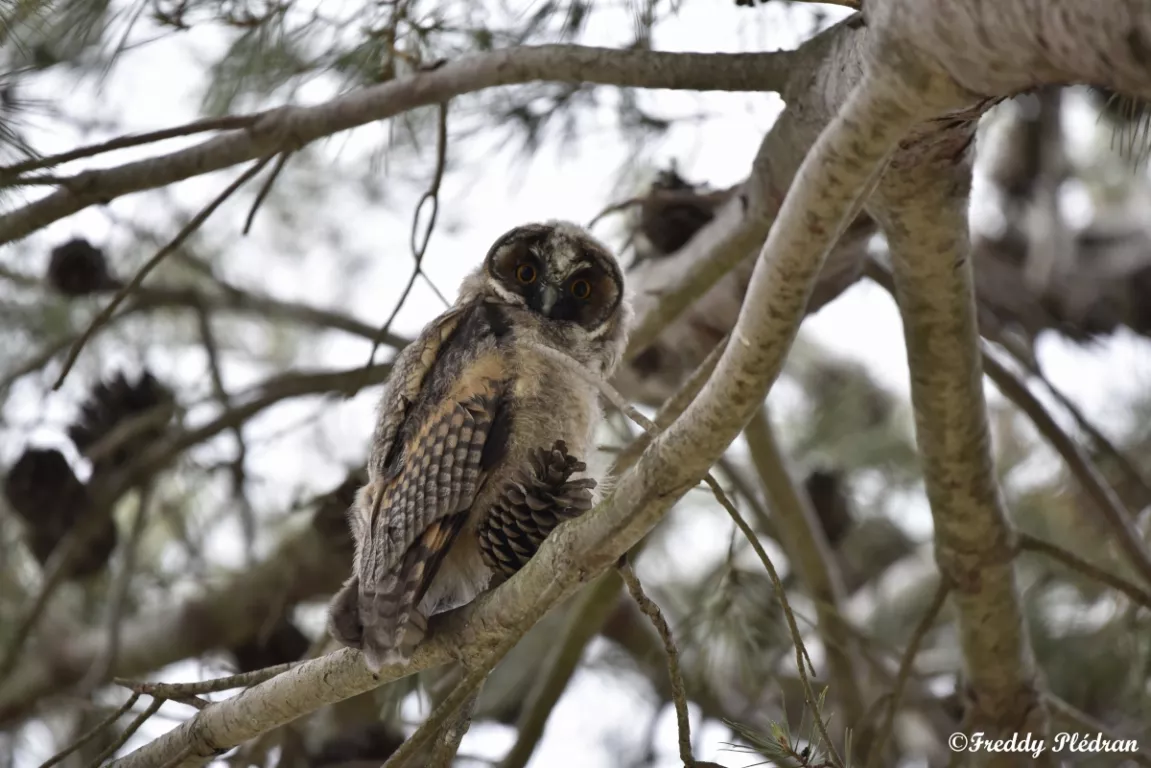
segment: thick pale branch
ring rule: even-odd
[[[618,50],[570,45],[551,45],[504,50],[472,56],[309,107],[284,107],[259,114],[252,124],[183,150],[105,170],[88,171],[66,180],[65,188],[0,217],[0,244],[23,238],[38,229],[95,204],[103,204],[125,194],[160,187],[258,158],[296,149],[312,141],[424,106],[445,102],[454,97],[492,87],[538,81],[599,84],[647,88],[699,90],[766,91],[779,89],[785,78],[789,54],[785,52],[736,54],[674,53],[639,50]]]
[[[967,203],[971,168],[963,157],[927,157],[917,166],[892,168],[879,186],[869,208],[886,232],[895,270],[895,283],[908,353],[918,443],[935,526],[935,555],[944,579],[952,585],[970,702],[968,718],[974,730],[985,730],[990,737],[1008,736],[1013,732],[1043,735],[1047,727],[1034,660],[1024,624],[1013,564],[1015,546],[994,472],[981,371],[967,227]],[[1000,754],[991,756],[995,765],[1032,765],[1030,757]]]
[[[982,0],[868,0],[869,24],[881,31],[880,54],[893,64],[906,59],[913,48],[916,59],[934,62],[971,93],[989,97],[1012,95],[1046,84],[1085,83],[1108,86],[1119,92],[1151,99],[1151,17],[1145,0],[1109,0],[1100,3],[1077,0],[1014,0],[989,3]]]

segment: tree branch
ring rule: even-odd
[[[1015,580],[1013,531],[1007,521],[993,466],[979,357],[972,272],[967,234],[967,207],[971,168],[963,159],[928,148],[918,164],[893,166],[879,186],[869,208],[887,235],[895,271],[895,285],[908,353],[917,437],[935,529],[935,554],[943,579],[952,585],[966,679],[970,689],[968,719],[973,729],[987,731],[991,738],[1018,732],[1045,735],[1049,721],[1038,692],[1039,684]],[[1023,765],[1021,755],[991,755],[992,765]],[[1038,764],[1050,765],[1049,755]]]
[[[1130,565],[1147,583],[1151,585],[1151,557],[1142,536],[1134,524],[1134,516],[1123,504],[1115,492],[1072,438],[1058,424],[1024,382],[1000,361],[993,348],[984,341],[982,345],[982,358],[984,370],[1004,396],[1013,402],[1030,420],[1039,432],[1064,460],[1071,473],[1091,498],[1102,515]]]
[[[783,52],[740,54],[674,53],[639,50],[618,50],[571,45],[549,45],[510,49],[469,56],[430,71],[422,71],[310,107],[283,107],[255,115],[250,125],[180,151],[108,169],[86,171],[68,179],[67,187],[0,217],[0,244],[16,241],[49,224],[95,204],[104,204],[122,195],[163,186],[251,160],[298,149],[312,141],[419,107],[444,102],[460,95],[499,86],[540,81],[591,83],[628,87],[703,90],[758,91],[779,89],[786,75],[790,54]]]

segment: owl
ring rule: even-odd
[[[352,575],[331,601],[328,624],[331,635],[344,645],[359,648],[373,672],[385,664],[405,661],[425,634],[427,617],[462,605],[511,576],[531,558],[548,534],[560,523],[591,508],[595,479],[585,476],[595,428],[601,417],[598,388],[539,347],[557,349],[599,376],[609,378],[623,355],[631,312],[625,297],[622,272],[612,252],[575,224],[554,221],[517,227],[495,240],[480,267],[463,281],[457,303],[433,321],[397,357],[383,394],[367,470],[368,478],[347,515],[356,545]]]

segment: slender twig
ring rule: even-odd
[[[172,701],[190,706],[197,710],[201,710],[209,706],[210,702],[195,696],[183,696],[170,699]]]
[[[391,313],[375,337],[366,367],[372,367],[382,338],[386,336],[399,312],[405,304],[417,278],[423,274],[422,265],[423,259],[437,220],[439,205],[439,193],[446,166],[447,146],[448,141],[447,122],[448,103],[444,102],[439,107],[439,116],[437,130],[437,141],[436,164],[431,184],[418,203],[413,216],[410,240],[410,246],[414,261],[414,268],[406,285]],[[422,239],[417,241],[421,213],[426,203],[430,203],[431,209]]]
[[[754,531],[723,492],[717,481],[709,474],[705,480],[724,508],[748,541],[766,569],[778,597],[791,634],[796,653],[796,665],[807,704],[813,715],[813,719],[835,765],[839,768],[843,768],[844,764],[827,731],[818,705],[820,698],[815,694],[808,674],[815,675],[815,670],[802,638],[795,616],[778,573],[759,540]]]
[[[6,183],[18,181],[14,177],[32,170],[50,167],[112,151],[209,131],[244,128],[253,124],[263,113],[204,119],[183,125],[151,132],[124,136],[97,144],[77,148],[60,154],[28,160],[0,168],[0,179]]]
[[[1063,459],[1071,473],[1096,504],[1129,562],[1142,577],[1151,583],[1151,555],[1134,523],[1130,512],[1076,443],[1058,424],[1043,405],[1020,378],[998,359],[998,355],[985,340],[979,339],[984,372],[996,385],[1005,397],[1012,401],[1032,422],[1036,428]],[[879,285],[893,293],[894,287],[890,273],[881,265],[871,261],[867,265],[867,275]]]
[[[1064,460],[1069,470],[1095,503],[1107,523],[1128,561],[1147,582],[1151,584],[1151,556],[1141,535],[1133,521],[1133,516],[1090,460],[1076,443],[1059,425],[1023,381],[998,360],[997,353],[983,340],[981,344],[984,370],[1004,395],[1025,413],[1039,431]]]
[[[745,501],[753,516],[759,534],[778,540],[778,534],[777,527],[769,514],[768,510],[755,491],[751,483],[738,466],[727,457],[723,456],[715,464],[727,478],[738,497]]]
[[[138,693],[168,699],[176,700],[186,697],[218,692],[239,688],[243,688],[262,683],[303,663],[298,661],[278,665],[250,672],[203,681],[184,683],[164,683],[141,681],[135,681],[119,678],[113,679],[116,684]]]
[[[813,599],[817,615],[816,630],[824,644],[833,692],[847,722],[853,725],[858,736],[855,745],[861,755],[869,750],[870,733],[861,727],[865,708],[865,697],[857,669],[857,648],[841,612],[844,596],[842,578],[826,536],[806,493],[798,489],[787,466],[784,454],[776,439],[765,404],[751,419],[744,431],[752,461],[773,511],[779,538],[796,573]]]
[[[236,445],[236,456],[230,464],[231,472],[232,496],[235,501],[241,524],[247,558],[250,563],[254,555],[256,531],[255,514],[251,504],[245,492],[246,483],[247,445],[243,431],[243,424],[237,422],[231,429]],[[197,312],[198,325],[202,344],[207,358],[211,382],[214,396],[225,410],[232,406],[232,399],[225,387],[218,343],[215,334],[211,316],[206,308],[200,307]]]
[[[1136,603],[1151,609],[1151,593],[1127,580],[1093,564],[1064,548],[1024,532],[1019,532],[1017,536],[1018,544],[1021,550],[1043,554],[1059,562],[1068,568],[1096,581],[1106,585],[1124,594]]]
[[[1028,366],[1028,370],[1037,378],[1060,404],[1075,420],[1078,425],[1096,445],[1097,449],[1114,460],[1119,468],[1141,489],[1145,504],[1151,502],[1151,479],[1132,460],[1128,455],[1111,441],[1091,422],[1077,405],[1045,375],[1041,368]]]
[[[432,712],[420,726],[388,759],[380,768],[402,768],[439,733],[452,719],[467,700],[477,693],[492,668],[515,643],[505,641],[480,664],[469,670],[453,690]]]
[[[280,154],[276,164],[260,189],[254,200],[242,230],[243,235],[248,235],[255,218],[256,214],[267,196],[276,180],[293,153],[293,150],[287,150]]]
[[[950,585],[941,578],[931,602],[912,634],[901,660],[882,722],[868,756],[867,768],[877,768],[882,762],[883,754],[892,731],[894,722],[904,690],[911,676],[915,659],[923,642],[937,619],[951,591]]]
[[[165,257],[175,250],[224,202],[229,198],[245,183],[256,174],[271,160],[269,156],[256,161],[251,167],[238,177],[184,226],[170,242],[162,248],[138,270],[131,280],[121,288],[110,302],[94,319],[73,345],[65,360],[61,371],[53,387],[53,391],[59,389],[88,340],[111,318],[115,311],[128,296]]]
[[[696,764],[691,745],[690,726],[687,694],[679,662],[679,655],[671,629],[657,604],[646,595],[634,570],[625,556],[621,560],[617,568],[634,601],[651,622],[662,640],[666,654],[672,698],[677,720],[679,755],[685,768],[691,768]]]
[[[645,199],[642,195],[609,205],[604,208],[591,219],[587,225],[587,229],[592,229],[603,218],[614,213],[621,212],[642,203]]]
[[[146,482],[138,492],[136,515],[127,541],[122,550],[120,568],[111,587],[106,619],[107,642],[100,656],[92,666],[86,678],[79,684],[82,691],[92,691],[107,678],[114,667],[119,653],[120,641],[120,629],[132,577],[135,571],[135,560],[146,524],[151,503],[152,485]]]
[[[86,768],[98,768],[109,758],[113,755],[138,731],[140,727],[158,711],[165,702],[164,698],[155,698],[144,711],[137,716],[112,743],[107,746],[99,755],[90,762]]]
[[[78,750],[88,743],[114,723],[134,706],[140,697],[141,693],[133,693],[124,704],[63,750],[59,752],[40,765],[39,768],[50,768]]]

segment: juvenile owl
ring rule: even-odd
[[[330,603],[329,631],[342,644],[361,649],[371,670],[405,659],[424,636],[427,616],[462,605],[512,575],[532,557],[551,529],[590,508],[595,480],[584,475],[600,413],[598,389],[537,347],[554,347],[604,378],[611,376],[624,350],[630,311],[624,299],[623,275],[613,254],[578,225],[557,221],[514,228],[494,242],[481,267],[465,279],[455,305],[429,324],[397,358],[384,391],[368,467],[368,478],[348,516],[357,547],[351,576]]]

